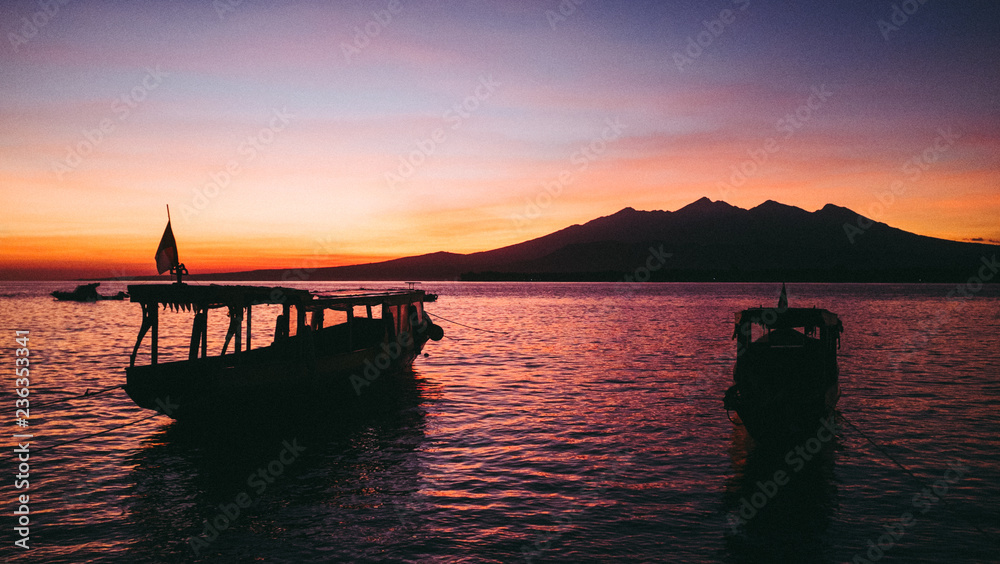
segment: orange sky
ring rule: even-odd
[[[885,37],[878,27],[883,7],[853,1],[834,8],[818,2],[809,18],[764,2],[683,8],[590,2],[562,22],[546,16],[551,7],[529,2],[452,8],[430,3],[405,3],[388,16],[366,4],[325,7],[278,3],[266,8],[246,3],[219,15],[209,3],[121,7],[82,1],[66,5],[29,39],[17,22],[39,10],[32,2],[7,3],[0,10],[3,34],[0,151],[0,279],[154,275],[154,253],[170,206],[181,258],[192,273],[349,264],[437,251],[472,252],[516,243],[629,207],[674,210],[704,196],[749,209],[769,198],[812,211],[832,202],[909,231],[943,238],[1000,240],[1000,149],[996,66],[995,17],[928,3],[926,17]],[[734,8],[734,20],[692,59],[689,44],[721,10]]]

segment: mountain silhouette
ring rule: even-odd
[[[704,197],[676,211],[640,211],[627,207],[614,214],[569,227],[535,239],[488,251],[466,254],[439,252],[375,263],[317,269],[303,273],[290,268],[191,276],[201,280],[257,280],[261,281],[320,280],[610,280],[633,279],[699,281],[963,281],[975,275],[981,265],[1000,250],[996,245],[951,241],[914,234],[868,219],[849,209],[830,204],[814,212],[769,200],[749,210]]]

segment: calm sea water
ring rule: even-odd
[[[439,320],[448,337],[428,346],[396,399],[379,412],[306,425],[277,410],[265,428],[185,428],[163,416],[55,448],[48,447],[145,417],[121,390],[45,407],[42,403],[122,383],[140,319],[139,306],[126,301],[85,304],[54,302],[47,294],[72,283],[6,283],[0,286],[0,392],[3,432],[0,560],[32,562],[602,562],[616,560],[683,562],[852,562],[856,556],[879,562],[987,562],[1000,560],[1000,292],[994,284],[960,301],[948,300],[949,285],[792,285],[790,305],[824,307],[840,314],[846,327],[840,356],[843,415],[913,473],[908,475],[841,418],[835,437],[807,465],[756,449],[721,407],[734,362],[733,313],[745,307],[774,304],[779,289],[772,284],[547,284],[429,283],[422,287],[441,295],[429,312],[496,333],[473,330]],[[30,487],[15,490],[14,408],[15,334],[16,329],[31,330]],[[161,334],[179,337],[163,354],[183,354],[191,314],[166,313]],[[15,548],[16,494],[30,494],[30,550]],[[225,525],[221,531],[195,553],[190,538],[206,534],[206,520]],[[254,311],[259,345],[271,326]],[[104,293],[125,289],[123,283],[105,282]],[[251,477],[270,466],[269,482]],[[332,290],[343,283],[307,284]],[[937,482],[939,496],[922,489]],[[772,483],[780,470],[788,483]]]

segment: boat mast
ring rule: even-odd
[[[175,253],[176,259],[175,264],[171,266],[170,270],[171,274],[175,274],[177,279],[176,284],[182,284],[182,274],[188,274],[185,265],[179,262],[179,254],[176,249],[176,242],[175,244]],[[169,226],[171,221],[169,209],[169,205],[167,203],[168,224]]]

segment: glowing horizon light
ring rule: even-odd
[[[586,4],[553,20],[548,6],[521,3],[456,7],[416,3],[334,6],[236,4],[218,12],[211,3],[112,7],[83,0],[62,6],[31,34],[23,22],[39,10],[37,2],[14,1],[0,7],[7,45],[0,52],[6,80],[0,86],[0,186],[7,204],[0,213],[0,279],[103,276],[110,272],[148,273],[168,203],[185,263],[212,272],[292,267],[310,258],[327,267],[439,252],[471,253],[515,244],[627,208],[675,210],[703,196],[748,209],[771,199],[811,211],[832,203],[917,234],[957,240],[1000,241],[1000,139],[992,119],[1000,70],[978,64],[999,54],[987,21],[998,21],[995,5],[961,9],[944,4],[925,7],[887,37],[876,22],[889,17],[882,6],[855,3],[837,8],[812,0],[809,18],[769,3],[725,2],[717,8]],[[690,40],[703,44],[680,69],[673,55],[686,52]],[[883,194],[902,182],[888,205]]]

